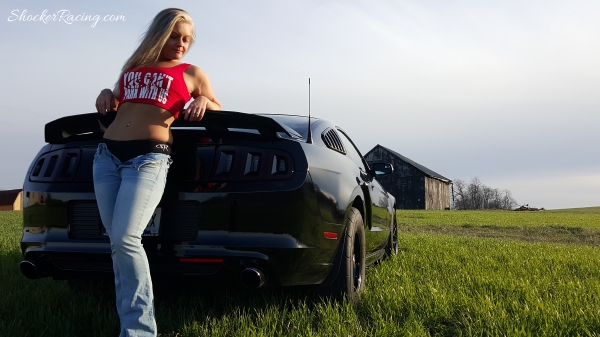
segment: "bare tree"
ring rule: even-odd
[[[453,204],[454,204],[452,208],[457,209],[469,209],[467,193],[467,183],[459,179],[455,179],[453,183]]]
[[[505,189],[503,192],[501,205],[502,205],[501,209],[510,209],[514,208],[517,204],[516,200],[513,198],[511,193],[509,190]]]
[[[457,178],[453,184],[453,209],[464,210],[489,209],[513,209],[518,203],[514,200],[510,191],[506,189],[502,191],[496,188],[492,188],[483,184],[476,176],[469,184]]]

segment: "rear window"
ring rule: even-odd
[[[300,135],[305,139],[309,138],[308,137],[308,117],[304,116],[277,115],[263,115],[263,116],[271,118],[276,121],[280,124],[284,125],[290,128]],[[316,118],[311,118],[311,123],[313,123]]]

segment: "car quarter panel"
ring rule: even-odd
[[[363,200],[362,192],[356,178],[358,168],[354,169],[353,165],[344,156],[325,147],[312,145],[304,145],[305,152],[309,162],[309,171],[312,177],[317,199],[319,206],[322,219],[327,223],[342,224],[344,223],[347,208],[354,200],[349,198],[353,195],[360,195]]]

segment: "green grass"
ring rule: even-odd
[[[250,293],[237,290],[215,289],[200,292],[192,286],[180,287],[175,291],[157,288],[155,304],[160,335],[164,337],[203,336],[537,336],[600,336],[600,249],[597,245],[576,241],[565,244],[562,237],[554,235],[536,239],[526,240],[518,235],[506,238],[506,234],[533,227],[532,235],[542,235],[540,229],[555,226],[593,231],[600,230],[596,217],[586,218],[596,224],[587,223],[581,212],[512,212],[398,211],[398,219],[401,226],[399,256],[367,269],[367,289],[357,306],[309,294],[303,289],[258,291]],[[118,336],[118,317],[114,309],[114,296],[110,289],[96,289],[88,294],[72,294],[64,281],[28,280],[19,274],[18,265],[21,258],[18,244],[21,231],[21,212],[1,212],[0,217],[0,270],[2,277],[0,284],[0,336]],[[479,234],[494,225],[487,238]],[[429,229],[436,225],[441,232]]]
[[[577,209],[572,212],[567,210],[547,211],[499,211],[495,210],[479,211],[433,211],[411,210],[397,210],[397,216],[400,232],[408,234],[424,234],[497,238],[535,242],[573,243],[577,244],[600,245],[600,207],[596,208]]]
[[[412,320],[416,326],[421,326],[423,335],[528,335],[565,336],[586,335],[600,331],[600,251],[594,247],[539,243],[535,244],[495,239],[462,238],[424,235],[402,237],[402,253],[397,259],[374,270],[370,273],[372,284],[385,284],[392,277],[398,284],[388,283],[392,288],[388,291],[372,291],[379,301],[367,301],[369,307],[375,303],[382,309],[366,311],[384,313],[405,324]],[[381,324],[390,324],[389,320],[381,319]],[[406,327],[399,325],[398,332]],[[370,299],[371,292],[365,297]]]
[[[562,209],[550,210],[547,212],[552,212],[571,213],[579,213],[596,214],[600,214],[600,207],[586,207],[584,208],[576,208]]]
[[[472,211],[433,211],[411,210],[397,210],[397,215],[399,223],[410,225],[441,225],[462,226],[466,225],[475,226],[488,226],[490,225],[502,227],[532,227],[559,226],[600,229],[600,207],[597,212],[593,211],[581,211],[585,209],[577,209],[573,212],[565,210],[549,211],[512,211],[494,210]]]

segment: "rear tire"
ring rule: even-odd
[[[363,220],[359,211],[353,207],[350,212],[346,225],[344,249],[342,255],[340,269],[338,275],[331,286],[331,291],[334,296],[345,296],[351,303],[358,303],[359,295],[364,291],[366,276],[366,263],[365,232]]]
[[[392,225],[385,253],[387,258],[390,258],[398,254],[398,231],[396,217],[394,211]]]

